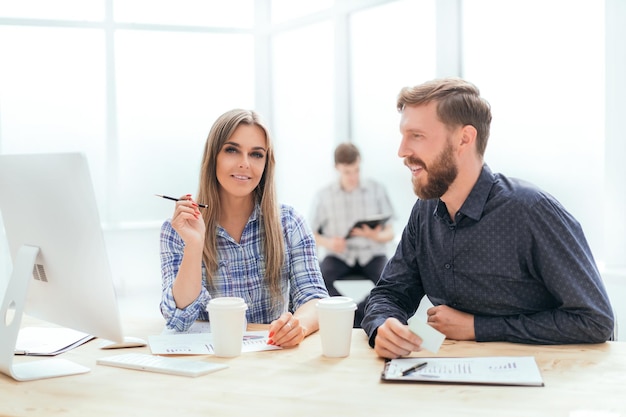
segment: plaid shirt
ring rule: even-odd
[[[211,297],[230,296],[243,298],[248,305],[246,316],[247,322],[268,324],[288,310],[293,311],[312,299],[328,297],[328,294],[319,267],[314,238],[310,229],[300,214],[288,206],[282,205],[280,214],[285,244],[285,260],[281,273],[281,284],[283,298],[278,302],[272,299],[269,288],[265,280],[265,265],[262,238],[263,233],[260,208],[258,204],[250,217],[238,244],[220,225],[216,228],[219,263],[218,269],[212,280],[216,290],[209,292],[206,277],[207,272],[204,263],[202,267],[203,288],[195,301],[183,309],[177,308],[171,291],[183,256],[184,242],[172,226],[170,219],[163,223],[160,236],[162,281],[162,298],[160,307],[168,328],[185,331],[197,320],[208,320],[207,305]]]
[[[391,202],[383,185],[373,180],[362,179],[358,187],[351,192],[347,192],[342,189],[339,181],[334,182],[319,190],[316,196],[310,223],[311,228],[327,237],[345,236],[356,221],[376,215],[391,215],[393,220],[395,216]],[[360,265],[366,265],[375,256],[387,254],[387,244],[378,242],[362,237],[355,237],[347,240],[346,252],[340,253],[334,252],[326,249],[326,254],[330,254],[342,260],[352,267],[358,261]]]

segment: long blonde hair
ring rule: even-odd
[[[262,228],[263,249],[265,261],[265,278],[269,286],[272,297],[277,299],[282,297],[280,279],[285,256],[283,235],[274,179],[275,167],[274,151],[269,131],[257,113],[251,110],[233,109],[221,115],[212,126],[207,139],[202,160],[197,201],[204,203],[208,206],[203,212],[206,227],[205,244],[203,252],[203,259],[207,272],[207,282],[209,287],[213,287],[213,275],[217,272],[218,266],[217,237],[217,227],[221,204],[219,196],[219,184],[217,179],[216,166],[217,156],[224,144],[241,124],[255,125],[261,128],[265,133],[267,150],[264,172],[258,186],[254,191],[254,203],[260,203]]]

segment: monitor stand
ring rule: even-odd
[[[19,250],[15,259],[12,272],[0,311],[0,371],[18,381],[26,381],[71,375],[89,372],[89,368],[64,359],[57,358],[25,362],[17,364],[13,364],[16,344],[26,301],[28,288],[39,251],[38,247],[23,245]]]

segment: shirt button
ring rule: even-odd
[[[452,266],[450,263],[446,263],[444,266],[446,269],[450,269]]]

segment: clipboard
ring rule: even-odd
[[[347,239],[351,237],[350,234],[354,228],[359,228],[365,225],[371,228],[375,228],[379,225],[383,225],[391,219],[391,215],[374,215],[376,216],[371,216],[357,221],[352,225],[345,237]]]
[[[400,358],[386,361],[381,376],[382,381],[441,383],[471,384],[521,386],[530,386],[541,387],[545,385],[534,357],[530,356],[493,356],[491,357],[422,357]],[[427,364],[412,372],[406,372],[417,365],[425,363]]]

